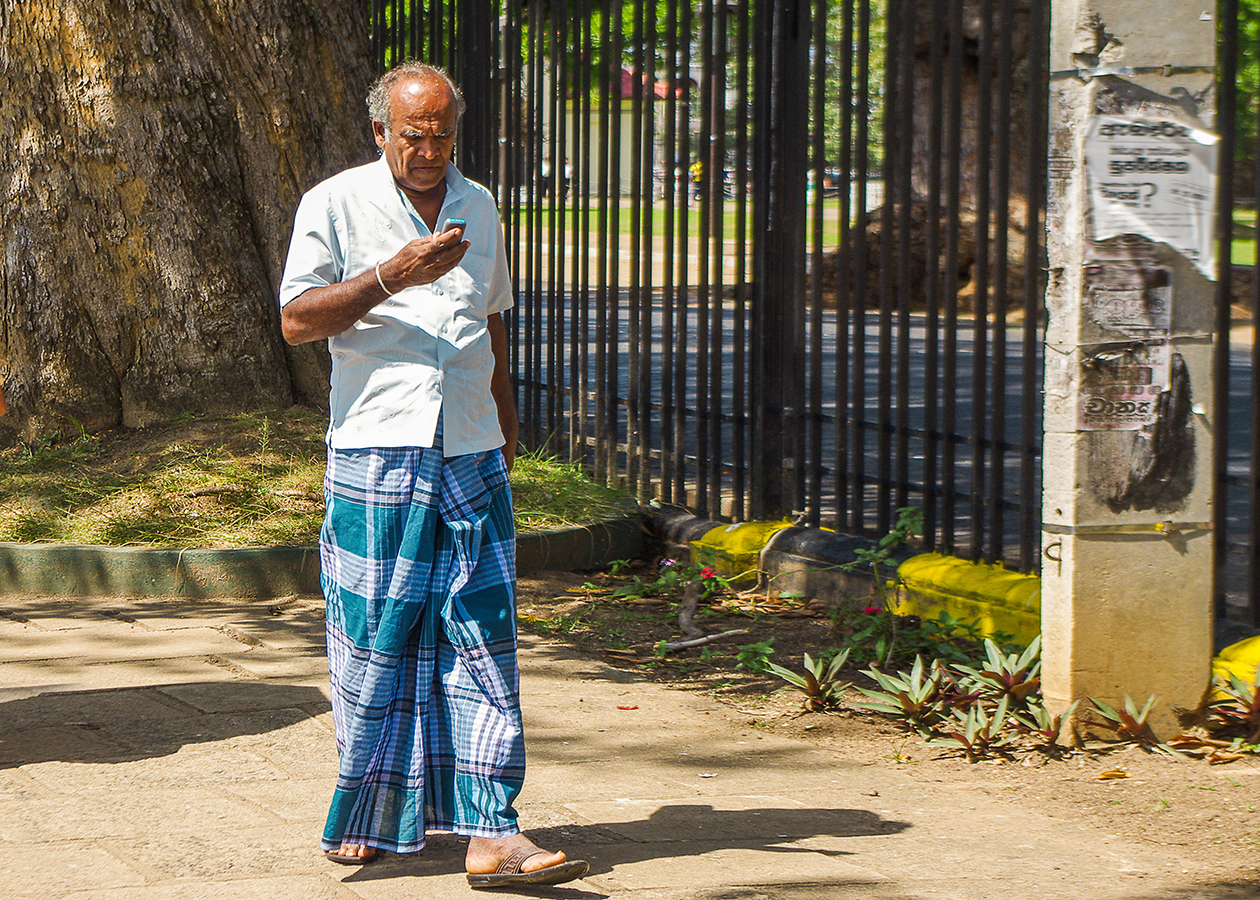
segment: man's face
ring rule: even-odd
[[[455,100],[445,83],[430,79],[404,79],[394,86],[390,94],[392,126],[388,133],[383,123],[373,122],[376,143],[381,148],[396,181],[404,188],[423,193],[434,189],[443,181],[454,147],[457,112]]]

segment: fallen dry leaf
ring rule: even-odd
[[[1108,780],[1128,778],[1130,773],[1121,768],[1115,768],[1101,772],[1096,776],[1098,780]]]

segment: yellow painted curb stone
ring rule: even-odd
[[[792,525],[792,519],[773,522],[749,522],[715,527],[690,544],[692,562],[710,565],[721,575],[729,579],[744,580],[755,579],[759,563],[760,553],[776,533]]]
[[[1001,566],[978,563],[934,553],[915,556],[901,564],[897,571],[903,582],[900,601],[896,610],[898,614],[934,618],[943,612],[965,621],[976,621],[983,632],[990,635],[1002,631],[1026,646],[1040,634],[1040,608],[1041,582],[1039,577],[1011,571]]]
[[[1260,663],[1260,634],[1236,643],[1226,648],[1213,660],[1212,669],[1214,675],[1219,675],[1223,678],[1227,678],[1227,673],[1232,673],[1247,685],[1256,685],[1257,668]]]

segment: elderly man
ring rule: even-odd
[[[486,189],[463,178],[450,162],[463,101],[448,75],[432,67],[409,62],[388,72],[373,86],[367,101],[381,160],[340,173],[309,191],[300,203],[280,293],[282,331],[291,344],[328,338],[333,362],[321,558],[339,775],[321,844],[329,859],[346,864],[366,864],[381,850],[404,853],[423,849],[426,830],[449,830],[469,837],[465,864],[470,884],[480,887],[562,883],[583,876],[588,866],[540,849],[519,832],[513,807],[525,771],[516,661],[514,535],[508,479],[518,427],[508,369],[506,332],[500,313],[514,303],[496,205]]]

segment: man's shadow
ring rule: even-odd
[[[838,808],[774,808],[718,810],[707,804],[678,804],[659,807],[645,819],[591,824],[572,824],[527,830],[528,836],[541,846],[563,848],[570,858],[585,858],[591,865],[590,875],[611,874],[619,866],[665,858],[676,859],[730,849],[754,850],[785,855],[812,854],[834,857],[850,855],[847,851],[799,846],[797,842],[811,838],[827,837],[846,838],[896,834],[910,827],[910,823],[886,819],[869,810]],[[462,873],[465,840],[449,834],[430,834],[424,852],[405,856],[387,855],[377,864],[365,867],[345,880],[357,882],[401,876],[429,876]],[[601,898],[607,895],[578,886],[530,889],[531,895],[559,898]]]

